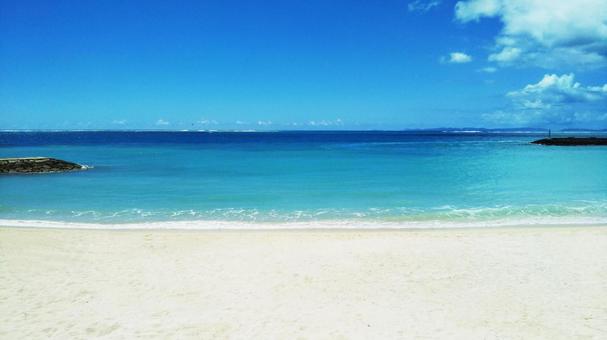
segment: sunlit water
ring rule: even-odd
[[[552,147],[529,144],[539,135],[523,134],[354,132],[224,133],[186,132],[1,132],[0,137],[0,157],[50,156],[92,166],[88,171],[35,175],[0,175],[0,220],[39,220],[105,223],[176,221],[200,221],[287,222],[341,221],[432,224],[445,222],[472,223],[488,223],[500,221],[607,222],[607,147]]]

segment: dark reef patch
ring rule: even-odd
[[[26,158],[0,158],[0,174],[23,173],[49,173],[82,170],[87,169],[87,167],[76,163],[61,160],[47,157],[28,157]]]
[[[532,142],[534,144],[548,145],[565,146],[579,146],[602,145],[607,145],[607,138],[587,137],[580,138],[578,137],[570,137],[566,138],[549,138],[537,140]]]

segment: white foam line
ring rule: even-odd
[[[340,220],[322,221],[294,222],[260,222],[222,221],[173,221],[134,223],[115,223],[111,224],[50,221],[40,220],[12,220],[0,219],[0,226],[6,227],[29,228],[83,229],[120,230],[262,230],[299,230],[304,229],[319,230],[326,229],[363,230],[386,229],[433,229],[501,227],[512,226],[587,225],[607,225],[607,217],[585,218],[555,218],[546,217],[542,218],[512,219],[466,222],[442,221],[416,221],[398,222],[376,221]]]

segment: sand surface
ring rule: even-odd
[[[607,339],[607,227],[519,228],[401,231],[123,231],[0,228],[0,339],[174,338],[223,339],[355,339],[441,338],[447,339]]]

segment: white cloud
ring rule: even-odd
[[[409,12],[426,12],[440,5],[441,4],[441,0],[433,0],[429,1],[419,0],[414,0],[416,1],[409,2],[408,7]]]
[[[489,55],[488,60],[500,63],[509,63],[517,59],[518,59],[522,52],[520,48],[514,47],[504,47],[500,52],[494,53]]]
[[[454,52],[450,53],[448,58],[443,57],[441,60],[443,62],[460,64],[463,63],[467,63],[472,61],[472,57],[469,55],[465,53],[461,52]]]
[[[463,22],[474,21],[478,21],[482,16],[491,17],[497,15],[501,9],[502,5],[500,0],[470,0],[468,1],[461,1],[457,3],[455,7],[456,15],[457,19]]]
[[[510,107],[506,110],[499,111],[485,115],[485,119],[502,124],[509,124],[514,125],[539,123],[544,124],[565,125],[586,124],[600,124],[605,125],[607,121],[607,84],[600,86],[584,86],[580,83],[575,81],[575,74],[567,74],[560,75],[553,74],[547,74],[537,83],[527,85],[521,89],[509,92],[507,96],[511,101]]]
[[[307,125],[310,126],[324,127],[331,126],[340,126],[344,125],[342,119],[338,118],[334,120],[312,120],[307,122]]]
[[[458,2],[455,7],[455,16],[457,20],[464,23],[492,17],[497,18],[503,23],[503,28],[496,38],[493,52],[488,59],[501,65],[526,64],[549,68],[561,65],[602,66],[607,65],[607,1],[603,0],[468,0]]]
[[[198,121],[199,124],[204,125],[217,125],[218,123],[218,121],[214,120],[202,119]]]
[[[485,67],[479,70],[479,71],[487,73],[494,73],[498,70],[497,69],[496,67],[491,67],[492,66],[488,67]]]
[[[269,121],[265,121],[261,120],[257,122],[257,125],[264,126],[268,126],[273,124],[273,122],[268,120]]]
[[[119,125],[124,125],[128,122],[126,121],[128,120],[122,119],[118,120],[114,120],[113,119],[112,124]]]
[[[170,125],[170,122],[167,121],[163,119],[158,119],[155,124],[155,125],[160,126],[165,126]]]
[[[509,92],[508,96],[517,99],[557,103],[570,103],[598,101],[602,99],[607,99],[607,84],[600,86],[582,86],[579,82],[575,82],[575,78],[574,74],[564,74],[560,76],[553,74],[546,74],[538,83],[526,85],[523,89],[515,91]]]

